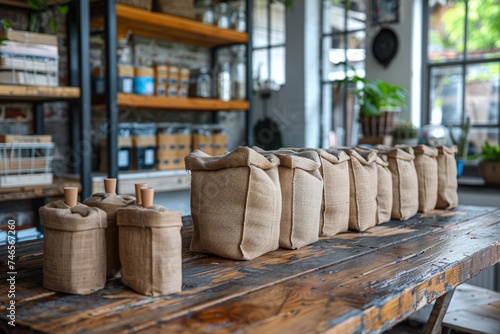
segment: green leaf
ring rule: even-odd
[[[52,17],[49,22],[50,29],[52,32],[56,32],[57,27],[57,23],[55,18],[53,17]]]
[[[67,5],[59,5],[58,8],[58,10],[60,14],[65,16],[66,15],[67,15],[69,8],[69,6]]]
[[[11,28],[12,26],[9,20],[8,20],[4,18],[3,20],[2,18],[2,24],[4,29],[6,30]]]
[[[47,7],[47,0],[28,0],[28,4],[31,9],[38,11],[42,11],[46,9]]]

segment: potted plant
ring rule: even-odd
[[[499,145],[490,145],[486,139],[482,147],[481,161],[479,164],[479,170],[481,177],[485,180],[486,184],[496,185],[500,185],[500,149]]]
[[[394,126],[391,131],[391,134],[393,138],[393,145],[400,145],[415,146],[418,144],[419,136],[419,132],[417,128],[410,123],[402,123]]]
[[[453,144],[457,147],[457,151],[455,155],[457,163],[457,175],[460,176],[462,175],[464,167],[464,160],[467,160],[469,142],[468,141],[468,136],[470,131],[471,125],[470,117],[467,117],[465,122],[461,128],[459,135],[456,135],[453,130],[452,127],[448,127],[451,140]]]
[[[349,90],[356,95],[357,103],[360,109],[360,120],[362,127],[363,133],[365,137],[382,137],[389,135],[394,124],[396,114],[407,107],[406,102],[407,91],[401,87],[379,79],[372,81],[359,76],[354,68],[350,65],[351,71],[354,75],[348,76],[339,82],[337,88],[350,84],[354,87]]]

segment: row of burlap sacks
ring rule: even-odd
[[[406,220],[419,212],[426,212],[436,208],[447,209],[457,205],[456,165],[453,150],[446,147],[433,148],[421,145],[414,149],[409,147],[367,149],[363,148],[324,149],[282,149],[268,153],[257,148],[240,147],[228,154],[213,157],[197,150],[185,158],[186,168],[192,172],[191,193],[191,211],[194,227],[191,250],[202,253],[209,253],[236,260],[249,260],[279,248],[296,249],[315,242],[321,237],[329,237],[348,230],[361,231],[393,219]]]
[[[120,277],[123,283],[139,293],[146,295],[162,295],[180,291],[182,283],[181,237],[180,232],[182,224],[180,212],[169,210],[161,206],[155,205],[145,208],[136,202],[135,197],[110,193],[96,193],[86,200],[70,208],[63,199],[48,204],[39,209],[44,232],[43,285],[46,289],[75,294],[89,294],[104,288],[107,279]]]

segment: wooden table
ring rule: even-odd
[[[35,332],[79,332],[112,333],[142,331],[150,333],[215,333],[238,332],[269,333],[311,333],[324,332],[341,333],[382,332],[437,298],[437,305],[445,310],[454,288],[500,260],[500,209],[476,207],[460,207],[451,211],[441,211],[417,216],[406,222],[393,221],[361,233],[346,233],[330,238],[322,238],[319,242],[298,250],[278,250],[251,261],[235,261],[193,253],[188,250],[193,228],[189,226],[183,229],[183,293],[155,298],[140,296],[124,286],[117,280],[108,281],[105,289],[88,296],[65,295],[42,288],[41,242],[33,242],[17,246],[16,309],[16,330],[23,328]],[[2,246],[0,300],[5,307],[8,302],[6,280],[6,247]],[[2,310],[1,322],[4,329],[14,329],[7,324],[6,312]],[[439,322],[440,313],[430,317]]]

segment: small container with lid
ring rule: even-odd
[[[144,66],[145,67],[135,67],[135,75],[133,83],[134,83],[134,93],[140,95],[145,95],[150,96],[154,95],[155,91],[155,87],[154,70],[152,67],[148,67]]]
[[[231,100],[231,83],[230,62],[222,62],[219,67],[219,70],[217,76],[217,96],[221,101],[227,101]]]
[[[211,91],[212,93],[212,78],[207,68],[203,67],[202,68],[192,71],[190,81],[189,96],[196,97],[210,98],[212,96]]]

